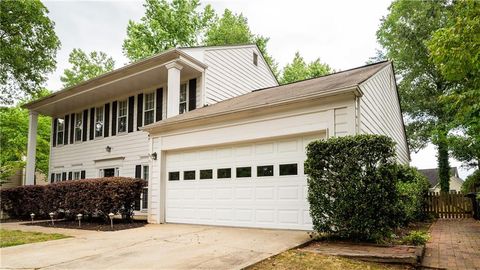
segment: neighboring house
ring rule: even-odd
[[[10,188],[24,185],[25,181],[25,170],[23,169],[19,169],[4,182],[4,183],[0,184],[0,189]],[[39,172],[35,172],[35,184],[38,185],[46,185],[48,184],[48,180],[45,175]]]
[[[440,190],[439,175],[438,168],[435,168],[431,169],[421,169],[419,170],[422,174],[426,176],[429,181],[430,185],[430,191],[435,192],[440,192],[441,188]],[[461,187],[463,183],[463,181],[459,176],[457,167],[452,167],[450,173],[450,181],[449,183],[450,191],[459,192],[461,191]]]
[[[30,110],[31,121],[27,163],[27,175],[33,168],[37,113],[53,116],[53,129],[50,162],[51,181],[121,175],[148,179],[140,208],[152,223],[166,222],[271,228],[312,229],[307,198],[307,181],[304,173],[305,147],[312,140],[363,133],[388,135],[395,141],[398,162],[409,163],[409,156],[392,63],[382,62],[313,79],[280,86],[255,45],[175,48],[24,105]]]

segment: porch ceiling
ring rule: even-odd
[[[25,108],[35,111],[41,114],[55,117],[104,103],[117,98],[125,97],[142,90],[159,85],[167,86],[167,70],[165,64],[176,61],[184,67],[181,71],[181,80],[187,79],[199,75],[205,67],[203,64],[193,59],[188,59],[176,49],[167,54],[163,54],[119,69],[85,82],[73,87],[56,92],[42,99],[24,105]]]

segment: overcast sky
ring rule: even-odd
[[[243,13],[247,18],[253,33],[269,37],[268,51],[282,67],[292,59],[295,52],[299,51],[306,61],[311,61],[319,57],[321,61],[327,63],[336,70],[342,70],[364,65],[368,58],[375,55],[375,50],[378,46],[375,34],[381,19],[387,13],[390,0],[376,0],[368,3],[356,0],[303,1],[299,0],[294,1],[232,0],[202,1],[202,5],[211,4],[220,15],[226,7],[236,13]],[[68,67],[68,55],[76,47],[88,52],[95,50],[104,51],[115,59],[117,68],[129,62],[122,52],[122,44],[126,34],[126,28],[129,20],[138,21],[144,14],[143,1],[65,1],[43,1],[50,11],[49,16],[55,23],[55,30],[62,44],[61,48],[57,55],[57,69],[48,79],[47,88],[56,91],[61,89],[60,77],[64,69]],[[412,165],[421,168],[436,168],[435,148],[430,146],[416,154],[412,154]],[[460,174],[464,178],[469,172],[462,169]],[[451,166],[460,166],[458,162],[451,160]]]

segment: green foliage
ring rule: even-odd
[[[32,243],[40,242],[59,239],[71,237],[64,235],[55,233],[53,234],[49,234],[38,232],[28,232],[17,230],[10,230],[0,229],[0,239],[3,241],[0,241],[0,248],[8,247],[13,246]]]
[[[105,73],[113,70],[115,65],[113,58],[107,56],[107,54],[103,52],[98,52],[94,51],[87,55],[87,54],[80,49],[73,49],[69,56],[69,62],[72,66],[71,69],[64,69],[64,75],[59,79],[64,83],[63,87],[68,87],[76,85],[82,82],[87,80],[101,75]]]
[[[299,52],[296,52],[294,57],[291,63],[286,65],[283,70],[283,72],[280,82],[284,84],[298,81],[317,77],[331,73],[333,70],[326,64],[320,62],[320,59],[316,59],[316,60],[307,64],[301,56]]]
[[[267,52],[266,47],[269,39],[260,35],[256,35],[252,33],[248,24],[247,18],[240,14],[238,15],[227,9],[225,9],[221,18],[216,18],[206,33],[204,44],[208,46],[254,43],[258,46],[267,63],[271,68],[274,74],[278,77],[278,65],[272,57]]]
[[[35,185],[15,187],[1,190],[1,209],[7,213],[10,217],[24,218],[28,218],[30,213],[34,213],[38,217],[47,217],[50,212],[55,212],[58,218],[61,214],[64,218],[74,219],[76,215],[80,213],[86,216],[91,216],[99,214],[107,220],[110,212],[115,213],[119,213],[127,219],[132,216],[134,205],[134,201],[139,198],[146,181],[139,179],[120,177],[103,178],[68,181],[41,186]]]
[[[124,41],[123,46],[123,53],[132,61],[137,61],[177,46],[193,46],[198,45],[202,35],[210,25],[214,17],[214,11],[210,5],[206,5],[203,11],[199,11],[200,4],[198,0],[175,0],[168,2],[165,0],[146,0],[144,6],[146,11],[140,22],[129,21],[127,29],[127,37]]]
[[[446,135],[444,135],[439,138],[437,143],[438,151],[438,156],[437,156],[439,172],[439,180],[440,188],[441,192],[446,193],[450,192],[450,168],[448,158],[449,157],[448,150],[448,146],[446,142]]]
[[[423,210],[426,203],[426,196],[429,190],[429,185],[428,179],[415,168],[405,165],[397,165],[396,172],[397,183],[396,184],[397,191],[399,198],[397,206],[397,210],[399,211],[398,221],[404,224],[414,221],[424,219]]]
[[[54,70],[56,63],[55,59],[56,53],[60,46],[60,42],[54,31],[54,23],[47,17],[48,9],[38,0],[2,0],[0,3],[0,103],[7,104],[11,104],[16,99],[22,97],[31,95],[36,92],[40,91],[42,83],[46,81],[46,74]]]
[[[480,2],[472,0],[461,0],[452,2],[452,7],[448,9],[448,16],[445,27],[439,29],[433,33],[432,37],[427,43],[430,54],[430,58],[444,78],[448,80],[455,86],[452,91],[445,94],[444,101],[448,109],[455,117],[452,124],[460,127],[461,135],[452,135],[450,139],[450,148],[454,157],[473,167],[478,167],[480,158],[480,42]]]
[[[343,237],[359,240],[373,240],[381,238],[389,234],[392,229],[397,225],[398,210],[396,206],[398,201],[395,176],[395,157],[394,142],[386,136],[374,135],[357,135],[312,142],[307,147],[307,159],[305,163],[305,171],[308,176],[308,200],[310,204],[310,212],[315,230],[320,233],[328,233]]]
[[[402,239],[402,241],[404,244],[413,245],[425,245],[429,239],[430,237],[430,235],[425,231],[414,231],[416,230],[412,231]]]
[[[466,178],[462,185],[462,191],[463,193],[476,192],[480,192],[480,170],[476,170],[475,172]]]
[[[10,176],[20,169],[24,167],[25,163],[23,160],[27,152],[28,130],[28,110],[23,109],[18,106],[14,107],[0,107],[0,169],[0,184],[6,182]],[[38,120],[37,135],[36,158],[36,170],[41,173],[48,174],[48,168],[50,144],[51,118],[46,116],[39,115]],[[44,89],[35,96],[41,97],[50,93]]]

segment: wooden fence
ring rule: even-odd
[[[427,202],[424,211],[428,214],[432,214],[440,218],[465,218],[472,217],[472,211],[473,211],[471,198],[465,197],[464,194],[455,192],[445,193],[441,194],[437,192],[430,192],[427,196]]]

